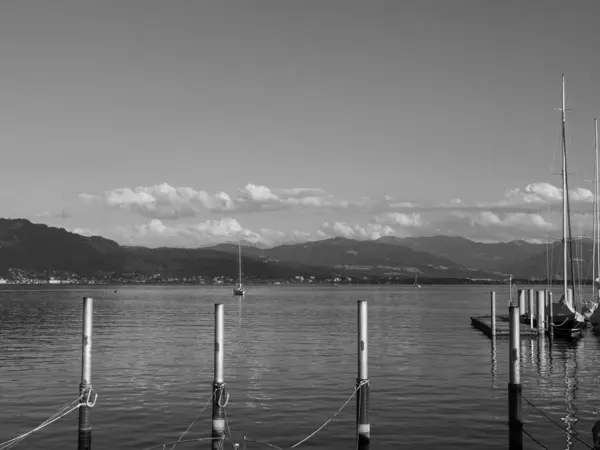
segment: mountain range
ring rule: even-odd
[[[413,280],[417,273],[421,279],[485,279],[504,280],[511,274],[517,278],[546,278],[550,266],[555,274],[560,271],[561,243],[537,244],[520,241],[501,243],[480,243],[461,237],[433,236],[403,238],[385,237],[375,240],[358,240],[335,238],[266,248],[247,242],[242,242],[244,277],[251,279],[283,279],[295,276],[326,278],[334,276],[391,278]],[[186,277],[196,275],[210,277],[221,276],[236,277],[238,243],[230,243],[192,249],[176,248],[150,248],[120,245],[116,242],[99,236],[87,237],[43,224],[36,224],[24,219],[0,219],[0,276],[7,276],[11,267],[38,273],[60,271],[88,276],[93,276],[119,273],[161,274],[169,277]],[[584,239],[572,243],[576,254],[581,260],[579,273],[590,278],[592,240]]]

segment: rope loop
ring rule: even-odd
[[[227,405],[229,401],[230,395],[225,389],[226,383],[222,383],[219,387],[219,390],[220,394],[218,398],[217,405],[221,408],[225,408]],[[225,403],[221,405],[221,401],[224,396],[225,398]]]
[[[87,390],[87,394],[86,397],[85,402],[80,403],[80,407],[84,405],[88,407],[92,408],[95,406],[98,396],[97,392],[90,386]],[[92,395],[93,397],[93,402],[92,399]]]

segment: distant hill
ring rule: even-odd
[[[493,278],[503,281],[510,272],[517,278],[545,277],[547,272],[547,259],[551,257],[555,274],[560,273],[560,243],[549,247],[555,250],[546,255],[546,245],[516,241],[504,243],[479,243],[460,237],[434,236],[432,237],[404,238],[387,237],[372,241],[337,238],[265,248],[243,240],[242,250],[244,276],[250,278],[289,278],[297,275],[304,276],[329,277],[337,275],[412,279],[416,273],[424,278]],[[37,272],[61,271],[75,273],[85,276],[116,273],[141,273],[147,275],[160,273],[164,276],[177,277],[200,275],[209,277],[222,276],[236,277],[238,242],[233,242],[195,249],[173,248],[148,248],[137,246],[122,246],[111,240],[98,236],[86,237],[42,224],[36,224],[24,219],[0,219],[0,276],[7,274],[10,267]],[[582,274],[587,277],[591,263],[591,241],[585,240],[573,245],[583,254]]]
[[[475,268],[471,270],[451,260],[422,251],[417,251],[397,243],[390,245],[384,242],[372,241],[359,241],[340,237],[297,244],[283,245],[266,249],[244,248],[242,253],[271,263],[275,262],[282,263],[317,264],[334,268],[340,273],[357,276],[364,274],[375,273],[381,275],[412,277],[417,273],[430,277],[491,277],[490,273]],[[229,253],[237,253],[237,246],[232,244],[221,244],[210,248]]]
[[[546,247],[539,253],[514,264],[511,268],[513,275],[517,277],[531,277],[546,278],[549,272],[555,277],[559,276],[562,280],[563,260],[563,251],[561,242],[557,242],[551,245],[546,252]],[[573,240],[572,244],[574,263],[575,278],[591,279],[592,275],[592,270],[593,240],[585,238]],[[567,277],[570,278],[570,272]]]
[[[10,266],[26,269],[41,271],[50,268],[62,270],[76,268],[84,273],[97,270],[111,270],[123,263],[120,259],[122,248],[116,242],[100,237],[87,237],[68,232],[61,228],[50,227],[44,224],[34,224],[24,219],[0,219],[0,273],[6,274]]]
[[[521,240],[502,243],[484,243],[472,241],[463,237],[453,236],[442,236],[399,238],[390,236],[380,238],[376,242],[405,246],[415,250],[426,252],[439,257],[445,258],[457,264],[470,268],[477,268],[481,270],[510,272],[512,266],[541,253],[546,250],[546,244],[533,244]]]
[[[241,240],[240,242],[243,247],[260,249],[264,249],[271,248],[267,245],[259,242],[254,242],[246,240]],[[205,246],[208,248],[215,248],[219,246],[235,247],[235,251],[238,252],[238,241],[231,241],[229,242],[223,243],[215,245]]]
[[[87,237],[43,224],[35,224],[25,219],[0,219],[0,275],[6,276],[10,267],[41,273],[48,271],[57,271],[75,273],[85,276],[100,275],[112,273],[129,273],[136,272],[148,275],[160,273],[166,276],[178,277],[195,275],[210,276],[237,276],[237,255],[212,249],[201,248],[197,249],[128,247],[122,246],[113,241],[97,236]],[[244,258],[244,274],[251,278],[286,278],[297,275],[306,276],[329,276],[331,271],[316,264],[308,266],[301,264],[267,264],[263,261],[253,258]]]

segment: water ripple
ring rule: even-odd
[[[32,429],[63,404],[76,399],[80,379],[82,295],[95,296],[93,351],[93,383],[100,396],[92,412],[94,449],[141,449],[177,439],[197,415],[211,393],[214,302],[225,303],[225,371],[231,399],[227,409],[233,438],[239,441],[245,433],[250,439],[286,446],[295,443],[318,428],[353,392],[356,376],[356,300],[369,300],[369,344],[373,449],[385,449],[405,446],[452,450],[506,449],[508,341],[491,341],[469,326],[469,316],[488,312],[488,287],[426,287],[420,290],[398,287],[252,287],[243,301],[230,295],[230,288],[150,287],[120,287],[117,295],[102,289],[0,289],[0,442]],[[597,416],[595,384],[599,342],[592,334],[578,344],[522,341],[523,392],[546,414],[588,442]],[[355,441],[355,407],[353,402],[322,432],[305,444],[308,449],[352,449]],[[585,448],[526,404],[522,408],[527,429],[551,448]],[[77,420],[74,414],[28,438],[29,447],[57,450],[73,444]],[[210,407],[187,436],[192,438],[207,437],[210,432]]]

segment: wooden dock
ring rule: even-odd
[[[480,330],[489,337],[492,337],[491,315],[470,317],[472,326]],[[502,316],[496,315],[496,337],[509,337],[509,320],[508,316]],[[521,323],[520,326],[520,336],[538,336],[538,330],[530,328],[527,324]]]

